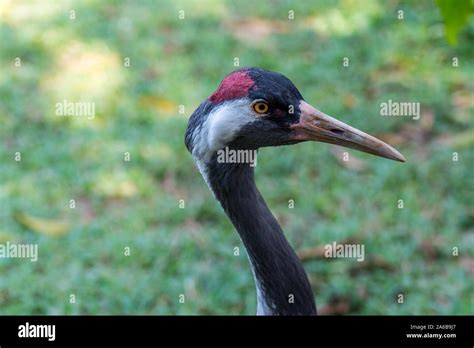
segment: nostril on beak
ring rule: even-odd
[[[341,135],[344,134],[344,131],[339,129],[333,129],[335,128],[329,130],[332,131],[330,132]]]

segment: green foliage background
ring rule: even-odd
[[[451,47],[445,40],[442,16],[431,1],[87,1],[0,1],[0,243],[38,243],[40,260],[0,259],[0,314],[254,314],[256,298],[248,261],[237,234],[206,187],[182,141],[189,115],[217,86],[222,77],[234,69],[234,57],[239,57],[241,66],[259,66],[286,74],[299,88],[307,100],[325,112],[396,145],[408,161],[402,164],[351,151],[350,156],[364,162],[365,170],[358,172],[342,166],[328,145],[312,143],[260,150],[257,172],[258,185],[297,251],[351,238],[365,245],[367,261],[312,259],[305,262],[322,313],[395,314],[473,314],[474,307],[473,109],[474,105],[473,50],[474,27],[471,20],[459,33],[457,46]],[[378,116],[380,103],[388,100],[421,102],[422,119]],[[96,102],[96,118],[55,116],[55,104],[64,100]],[[23,223],[18,214],[45,220],[46,225],[64,220],[70,227],[58,235],[45,234],[46,229]],[[343,57],[350,57],[350,67],[342,67]],[[290,198],[295,201],[295,209],[287,209]],[[399,293],[404,294],[404,304],[396,302]],[[233,256],[236,245],[242,249],[240,256]],[[131,162],[124,161],[124,152],[131,153]],[[179,303],[179,294],[186,294],[186,303]],[[21,152],[22,161],[15,162],[15,152]],[[398,199],[404,200],[404,209],[397,209]],[[288,20],[288,11],[294,11],[295,20]],[[125,57],[130,57],[130,68],[123,65]],[[76,200],[76,209],[69,208],[71,198]],[[453,247],[459,247],[459,256],[452,256]],[[14,66],[16,57],[21,57],[21,67]],[[179,20],[179,10],[185,10],[185,19]],[[69,303],[71,293],[76,296],[76,304]],[[459,154],[459,161],[453,162],[453,151]],[[185,200],[185,209],[179,209],[179,200]],[[125,247],[130,247],[131,256],[124,256]],[[178,112],[180,104],[185,106],[184,115]],[[398,19],[398,10],[403,10],[403,19]]]
[[[445,26],[445,32],[448,42],[454,45],[457,43],[457,36],[459,32],[465,25],[468,20],[468,18],[474,14],[474,0],[464,0],[460,1],[454,0],[436,0],[437,5],[439,8],[443,17]]]

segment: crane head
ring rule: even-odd
[[[397,161],[404,162],[404,158],[396,149],[376,138],[325,114],[309,104],[290,80],[281,74],[258,68],[252,67],[237,70],[226,76],[222,81],[216,91],[199,106],[190,118],[185,139],[188,149],[197,159],[207,161],[218,150],[227,146],[242,149],[257,149],[262,147],[288,145],[306,141],[324,142],[350,148]]]

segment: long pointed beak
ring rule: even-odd
[[[294,131],[294,140],[309,140],[329,143],[358,150],[364,152],[401,162],[405,162],[405,158],[395,149],[389,145],[378,139],[323,113],[304,101],[301,101],[299,106],[300,110],[300,122],[291,126]]]

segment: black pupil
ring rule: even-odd
[[[259,111],[264,111],[265,109],[265,105],[263,103],[259,103],[261,104],[258,104],[258,107]]]

